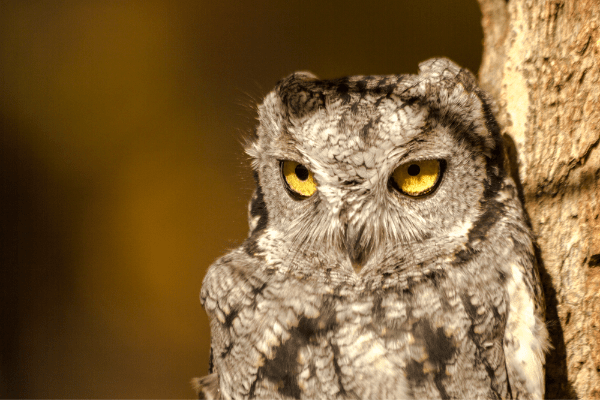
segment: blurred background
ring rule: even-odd
[[[255,105],[281,78],[296,70],[310,70],[325,79],[354,74],[416,73],[418,63],[430,57],[446,55],[476,73],[483,48],[477,0],[375,1],[174,1],[66,1],[0,0],[0,397],[19,398],[191,398],[190,378],[208,373],[209,326],[198,296],[205,270],[218,257],[241,243],[247,233],[246,204],[252,192],[252,173],[239,141],[255,124]]]

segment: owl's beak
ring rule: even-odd
[[[356,274],[360,273],[361,270],[363,266],[362,263],[358,263],[352,262],[352,266]]]
[[[345,244],[346,251],[348,255],[353,268],[356,273],[360,272],[362,268],[366,263],[370,250],[369,240],[366,244],[363,235],[364,231],[364,227],[357,229],[352,229],[352,227],[348,227],[346,231]]]

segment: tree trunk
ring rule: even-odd
[[[600,398],[600,110],[600,0],[479,0],[483,15],[484,53],[479,75],[481,84],[497,100],[497,113],[508,147],[513,176],[520,186],[522,198],[537,238],[540,267],[546,296],[548,325],[553,348],[547,356],[546,371],[546,398]]]

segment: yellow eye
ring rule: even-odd
[[[310,197],[316,192],[317,186],[316,182],[314,180],[313,173],[310,171],[303,165],[293,161],[286,160],[281,162],[281,170],[288,188],[291,192],[304,198]]]
[[[394,172],[390,180],[393,187],[397,190],[406,195],[414,197],[425,195],[431,193],[437,186],[440,180],[443,167],[443,161],[435,160],[426,160],[422,161],[410,162],[399,166]]]

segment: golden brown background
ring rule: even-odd
[[[433,56],[445,55],[476,72],[483,48],[477,1],[411,0],[379,2],[345,1],[52,1],[0,0],[0,264],[0,397],[162,398],[193,397],[189,378],[207,373],[210,329],[197,297],[206,268],[228,249],[238,245],[247,234],[246,205],[252,190],[251,172],[239,142],[242,135],[252,129],[255,116],[253,105],[281,78],[296,70],[309,70],[326,79],[351,74],[415,73],[419,62]]]

